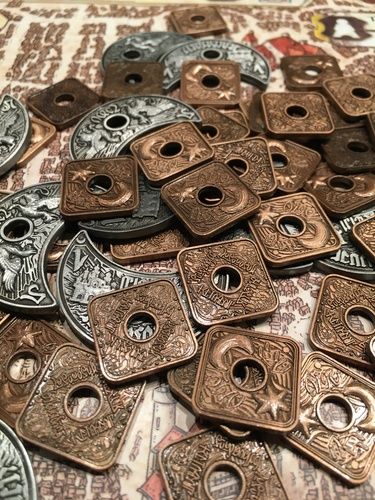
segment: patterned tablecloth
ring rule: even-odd
[[[172,6],[157,6],[93,5],[63,2],[59,4],[25,3],[19,0],[0,4],[0,77],[1,91],[10,93],[24,101],[27,95],[67,77],[79,78],[94,90],[100,92],[102,80],[99,62],[105,46],[130,33],[171,29],[167,18]],[[48,457],[43,453],[29,448],[41,498],[54,500],[65,499],[157,499],[162,497],[163,486],[157,464],[158,450],[168,443],[184,435],[195,426],[194,416],[175,400],[164,381],[156,379],[149,382],[144,397],[117,463],[107,473],[96,475]],[[342,13],[371,12],[372,2],[316,0],[300,8],[252,7],[225,5],[219,7],[230,29],[230,39],[249,42],[268,57],[272,68],[270,90],[284,89],[283,80],[278,66],[281,56],[326,53],[337,57],[345,74],[375,71],[375,54],[373,48],[337,43],[332,44],[327,36],[322,36],[313,21],[314,16]],[[275,442],[271,446],[279,470],[291,499],[306,500],[356,499],[363,500],[375,498],[375,476],[359,488],[350,489],[300,455],[288,449],[283,442]],[[316,273],[310,273],[300,277],[274,280],[280,299],[280,307],[270,319],[256,326],[257,330],[291,336],[302,344],[304,352],[310,351],[307,339],[308,327],[322,276]],[[61,168],[69,159],[68,142],[72,129],[57,135],[54,141],[25,167],[14,170],[0,180],[0,189],[16,190],[35,183],[60,180]],[[160,262],[159,269],[174,267],[174,261]],[[228,491],[223,483],[221,498],[230,498]],[[153,270],[156,265],[142,265],[142,269]]]

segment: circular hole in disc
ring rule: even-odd
[[[288,158],[283,154],[279,153],[272,153],[271,155],[272,161],[274,168],[283,168],[287,166],[289,162]]]
[[[215,138],[219,135],[219,131],[218,130],[215,126],[207,124],[202,126],[201,129],[202,134],[206,136],[210,139],[214,139]]]
[[[190,20],[194,23],[201,23],[205,21],[205,16],[201,15],[199,15],[195,14],[190,17]]]
[[[156,322],[154,318],[149,314],[145,312],[139,312],[131,315],[126,324],[126,332],[129,337],[133,340],[140,341],[146,341],[152,338],[156,334],[157,328]]]
[[[134,49],[129,49],[123,53],[123,58],[132,60],[139,59],[141,55],[142,54],[138,51]]]
[[[321,72],[321,70],[319,67],[313,66],[309,66],[304,69],[304,73],[308,76],[314,77],[318,76]]]
[[[112,180],[109,176],[103,175],[96,175],[89,180],[87,185],[87,189],[88,189],[90,193],[97,195],[106,193],[107,192],[111,189],[112,185]]]
[[[233,158],[229,160],[225,163],[239,176],[241,176],[245,174],[248,169],[248,165],[246,161],[240,158]]]
[[[66,401],[67,403],[67,409],[70,415],[75,418],[81,420],[86,420],[91,418],[98,412],[100,405],[100,397],[98,392],[94,388],[85,386],[74,388],[68,396]]]
[[[177,156],[182,152],[183,148],[182,144],[178,142],[166,142],[160,149],[160,155],[168,158]]]
[[[223,195],[222,191],[218,188],[214,186],[207,186],[199,190],[198,195],[198,199],[203,205],[208,206],[214,206],[220,204],[223,199]]]
[[[221,57],[221,53],[218,51],[214,49],[208,49],[203,52],[203,57],[206,59],[210,59],[215,60],[213,59],[218,59]]]
[[[216,75],[210,74],[211,75],[206,75],[202,78],[201,82],[206,88],[213,89],[217,88],[220,84],[220,80]]]
[[[293,118],[302,119],[306,117],[308,113],[306,109],[302,106],[298,105],[292,105],[287,107],[286,112],[291,118]]]
[[[207,477],[207,488],[210,499],[219,500],[234,500],[238,499],[243,489],[242,479],[237,469],[229,464],[219,464],[212,468]]]
[[[67,106],[72,104],[75,100],[75,99],[74,95],[68,93],[64,93],[57,96],[56,95],[55,102],[58,106]]]
[[[242,359],[238,361],[233,365],[232,372],[232,376],[234,381],[237,386],[243,390],[253,391],[257,390],[262,387],[266,379],[266,373],[263,367],[259,362],[254,359],[248,358],[250,359]]]
[[[343,176],[332,176],[328,181],[328,185],[333,189],[337,191],[348,191],[354,188],[354,181],[350,178]]]
[[[368,335],[374,333],[375,329],[375,317],[374,313],[370,310],[365,308],[359,307],[354,307],[349,310],[346,317],[346,321],[350,328],[357,333],[363,335]]]
[[[239,289],[241,285],[242,281],[240,273],[234,268],[227,266],[220,267],[213,273],[212,280],[214,284],[220,291],[227,292],[233,292]]]
[[[140,84],[143,80],[142,75],[134,73],[135,74],[130,74],[126,75],[125,79],[125,83],[127,83],[133,85]]]
[[[284,235],[291,236],[296,236],[300,235],[304,232],[305,228],[303,221],[297,217],[290,215],[292,216],[281,216],[277,223],[279,229]]]
[[[352,96],[358,99],[368,99],[372,97],[372,93],[369,89],[361,87],[356,87],[351,90],[351,92]]]
[[[18,352],[11,358],[8,364],[8,375],[14,382],[24,383],[32,379],[39,370],[39,363],[37,358],[35,354],[31,352]]]
[[[369,148],[367,144],[360,141],[351,141],[347,143],[347,148],[352,151],[357,153],[366,152],[370,149]]]
[[[31,234],[32,230],[31,222],[25,218],[15,218],[5,223],[2,229],[2,233],[6,239],[10,240],[19,241]]]
[[[113,130],[121,129],[125,127],[129,122],[129,120],[127,116],[119,114],[116,114],[109,117],[105,120],[105,126],[110,129]]]
[[[317,412],[319,420],[329,429],[335,431],[341,431],[349,426],[353,417],[352,410],[349,404],[341,397],[333,395],[330,395],[323,398],[318,405]]]

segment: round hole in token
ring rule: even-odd
[[[221,53],[220,51],[213,49],[207,49],[202,54],[204,59],[216,60],[220,58],[222,54]]]
[[[193,23],[198,23],[196,24],[203,23],[206,19],[206,17],[202,15],[199,15],[195,14],[191,16],[190,19]]]
[[[131,85],[135,85],[140,84],[143,80],[143,79],[142,75],[135,73],[134,74],[130,74],[126,75],[125,79],[124,79],[126,84],[127,83]]]
[[[375,333],[375,311],[371,310],[371,309],[364,306],[353,306],[348,308],[345,314],[345,321],[351,330],[360,335],[371,335]]]
[[[244,499],[246,488],[246,480],[244,475],[239,466],[233,462],[222,460],[214,463],[207,467],[203,474],[203,484],[205,492],[209,500],[216,500],[223,499],[223,485],[230,485],[230,493],[225,493],[225,500],[240,500]]]
[[[112,178],[106,175],[96,175],[92,177],[87,181],[87,188],[90,193],[95,195],[99,195],[107,193],[112,187],[113,183]]]
[[[5,222],[1,228],[1,235],[5,240],[13,242],[17,241],[21,241],[25,239],[32,234],[33,230],[32,222],[28,219],[23,217],[16,217]]]
[[[286,108],[286,112],[289,117],[297,119],[303,119],[307,117],[308,115],[308,111],[303,106],[299,105],[291,105]]]
[[[116,114],[117,115],[107,116],[109,117],[104,120],[104,125],[107,129],[112,130],[119,130],[126,127],[129,123],[129,119],[126,115]]]
[[[221,203],[224,197],[222,191],[218,188],[214,186],[205,186],[199,190],[197,197],[200,203],[204,205],[209,207],[211,206],[215,206]]]
[[[349,429],[353,425],[354,419],[354,414],[353,409],[349,401],[340,395],[336,394],[322,396],[317,405],[317,416],[321,423],[328,429],[335,432],[343,432]]]
[[[64,93],[57,96],[56,96],[54,100],[57,105],[62,107],[71,105],[75,100],[75,96],[72,94],[68,93]]]
[[[206,135],[209,139],[213,139],[217,137],[219,134],[219,130],[215,126],[208,124],[201,126],[201,131],[203,135]]]
[[[368,89],[364,87],[353,87],[351,91],[352,96],[358,99],[368,99],[372,97],[373,95],[373,93]]]
[[[272,153],[271,156],[274,169],[275,168],[283,168],[287,166],[289,162],[289,160],[287,156],[281,153]]]
[[[25,383],[29,381],[35,377],[39,371],[41,366],[40,360],[38,356],[33,352],[29,351],[18,351],[10,358],[7,364],[7,376],[12,382],[17,383]]]
[[[222,266],[215,269],[212,274],[211,279],[214,286],[222,292],[229,293],[233,292],[238,291],[242,284],[242,279],[240,273],[234,267],[228,266]]]
[[[75,420],[84,421],[92,419],[99,411],[102,404],[102,398],[100,393],[94,384],[79,384],[72,388],[67,395],[65,399],[65,410],[68,415]]]
[[[149,313],[145,311],[140,311],[132,314],[128,319],[126,323],[125,328],[126,335],[134,341],[145,342],[151,339],[156,334],[157,330],[157,322],[154,316]]]
[[[240,158],[235,157],[228,160],[226,163],[237,175],[241,177],[242,176],[248,171],[249,167],[248,163],[244,160]]]
[[[352,151],[355,152],[359,153],[363,152],[367,152],[369,149],[368,145],[366,143],[359,141],[349,141],[347,144],[347,148]]]
[[[308,76],[315,77],[317,76],[321,73],[322,69],[316,66],[308,66],[304,69],[304,73]]]
[[[298,236],[304,233],[305,229],[305,224],[303,220],[296,216],[292,215],[286,215],[280,217],[277,221],[277,227],[279,231],[283,234],[287,236]]]
[[[353,189],[355,185],[355,183],[352,178],[336,175],[338,176],[332,176],[328,181],[328,186],[335,190],[336,191],[349,191]]]
[[[232,380],[236,386],[242,390],[253,392],[258,390],[264,386],[267,380],[267,372],[263,364],[257,360],[252,358],[243,358],[236,361],[232,366],[231,375]]]
[[[166,158],[170,158],[175,157],[180,155],[183,150],[183,145],[180,143],[175,141],[171,141],[164,144],[160,147],[159,152],[160,155]]]
[[[133,49],[126,50],[128,51],[123,52],[123,58],[131,60],[139,59],[141,57],[141,53],[137,50]]]
[[[221,82],[220,78],[215,75],[211,74],[207,75],[205,75],[201,80],[202,85],[207,88],[212,89],[218,88]]]

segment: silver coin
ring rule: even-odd
[[[164,86],[166,90],[170,90],[179,84],[181,68],[183,62],[189,60],[204,60],[208,61],[221,60],[230,60],[240,64],[241,77],[246,81],[263,89],[267,86],[270,75],[270,68],[267,61],[264,56],[248,45],[243,44],[224,39],[206,39],[202,40],[196,40],[182,44],[173,48],[159,59],[165,65],[164,76]]]
[[[13,312],[42,314],[40,313],[48,313],[57,308],[57,302],[48,287],[46,273],[46,255],[50,247],[63,230],[64,224],[59,212],[60,192],[60,183],[51,182],[47,183],[31,186],[8,196],[0,201],[0,306]]]
[[[366,255],[361,252],[350,239],[350,233],[354,224],[366,219],[375,214],[375,208],[371,208],[351,216],[344,218],[333,223],[334,227],[340,236],[342,245],[338,252],[333,256],[315,261],[315,264],[318,269],[326,273],[337,273],[357,279],[367,281],[375,281],[375,265],[368,259]]]
[[[132,34],[115,42],[106,48],[103,54],[101,62],[102,68],[104,71],[109,63],[126,61],[130,62],[137,61],[157,61],[166,52],[177,45],[194,39],[190,36],[172,32],[145,32],[141,33]]]
[[[36,484],[30,459],[22,443],[10,427],[0,420],[0,499],[31,500],[37,500],[37,495]]]
[[[172,123],[186,120],[198,123],[202,120],[197,111],[190,106],[178,100],[163,96],[132,96],[115,100],[98,107],[86,115],[77,125],[70,139],[70,153],[73,159],[79,159],[117,156],[123,152],[131,141],[140,135],[158,127]]]
[[[0,175],[3,175],[11,169],[23,155],[27,148],[30,142],[32,129],[28,114],[24,106],[15,98],[10,95],[6,94],[2,96],[0,107]]]

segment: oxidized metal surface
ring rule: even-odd
[[[0,175],[3,175],[19,161],[28,147],[31,136],[31,126],[28,114],[24,106],[15,98],[10,95],[6,94],[2,96],[0,104]]]
[[[147,135],[133,142],[130,147],[131,151],[148,180],[153,184],[160,185],[197,166],[207,161],[213,157],[213,149],[198,130],[195,125],[189,122],[182,122],[162,129]]]
[[[244,219],[254,213],[260,205],[260,199],[258,195],[249,190],[233,171],[223,163],[216,161],[207,164],[170,182],[162,187],[161,192],[162,198],[165,202],[184,224],[194,237],[208,238],[215,235],[228,228],[238,221]]]
[[[35,385],[42,370],[47,363],[56,348],[60,345],[70,342],[70,338],[49,324],[43,321],[35,321],[9,317],[1,323],[0,342],[2,347],[0,351],[0,418],[10,425],[14,427],[18,416],[24,407]]]
[[[175,366],[182,364],[192,358],[197,350],[197,344],[187,316],[179,296],[179,291],[170,281],[158,280],[153,282],[142,284],[123,290],[113,292],[94,298],[89,304],[89,317],[101,371],[106,380],[113,383],[125,383],[167,370]],[[142,321],[142,316],[151,320],[150,328],[142,333],[131,328],[132,319]]]
[[[275,267],[279,267],[333,253],[337,251],[341,246],[339,237],[328,218],[311,194],[304,193],[297,193],[262,202],[259,213],[254,216],[249,222],[250,228],[266,262]]]
[[[375,204],[375,175],[371,173],[363,173],[355,175],[337,175],[323,161],[318,167],[312,177],[305,183],[304,188],[315,196],[322,205],[329,216],[336,218],[341,218]]]
[[[375,112],[375,76],[370,74],[361,74],[361,75],[333,78],[325,81],[323,87],[329,98],[337,108],[343,116],[349,119],[363,116],[371,112]]]
[[[228,29],[226,24],[218,9],[212,6],[199,6],[191,8],[171,10],[169,18],[175,30],[180,33],[193,36],[215,35],[225,33]]]
[[[261,441],[250,438],[236,442],[217,431],[211,431],[202,432],[186,437],[167,446],[160,452],[159,457],[160,466],[169,499],[191,500],[192,499],[209,500],[213,499],[214,490],[211,492],[210,476],[216,470],[227,470],[239,480],[239,485],[232,498],[243,500],[287,500],[287,495],[266,444]]]
[[[116,244],[111,244],[110,249],[113,259],[120,264],[127,264],[137,262],[144,262],[175,257],[179,251],[191,245],[185,234],[177,229],[170,229],[149,237]]]
[[[195,106],[204,105],[215,107],[234,107],[239,104],[241,96],[240,79],[240,67],[237,63],[230,61],[209,61],[205,62],[195,61],[185,61],[182,66],[181,71],[180,97],[183,101]]]
[[[305,55],[303,56],[288,56],[281,59],[280,67],[283,72],[285,84],[287,89],[296,91],[301,90],[315,90],[320,91],[322,88],[322,82],[327,79],[343,75],[339,65],[337,59],[328,55]]]
[[[27,104],[30,109],[44,120],[52,124],[59,130],[63,130],[77,123],[79,119],[93,108],[99,104],[100,100],[100,96],[93,92],[85,85],[75,78],[68,78],[46,88],[27,97]]]
[[[288,442],[309,457],[325,467],[345,481],[352,485],[358,485],[367,480],[370,475],[375,455],[375,436],[374,427],[375,391],[374,386],[371,382],[329,357],[321,353],[314,352],[308,355],[303,361],[301,380],[301,413],[298,427],[291,433],[287,437]],[[347,424],[340,419],[341,412],[334,411],[338,404],[347,416]]]
[[[284,141],[266,138],[270,152],[275,175],[277,183],[278,190],[285,194],[299,191],[314,172],[321,159],[320,154],[312,149],[307,148],[291,141]]]
[[[281,92],[279,93],[264,93],[261,97],[265,123],[266,128],[270,134],[276,137],[283,138],[318,137],[325,137],[333,132],[334,128],[325,99],[321,94],[314,92]]]
[[[371,217],[370,219],[360,222],[354,225],[352,229],[351,235],[356,244],[358,244],[365,252],[369,257],[373,261],[375,261],[375,217]]]
[[[310,341],[315,348],[323,351],[332,357],[347,363],[355,365],[363,369],[371,369],[373,364],[367,355],[367,345],[370,337],[374,336],[375,331],[367,331],[359,320],[353,323],[349,315],[362,314],[371,319],[375,320],[375,286],[352,279],[329,274],[322,282],[316,306],[310,327]]]
[[[372,141],[373,146],[375,146],[375,112],[371,113],[369,113],[366,117],[366,124],[369,135]]]
[[[114,62],[110,63],[106,66],[101,95],[106,99],[115,99],[131,95],[138,95],[163,94],[163,65],[157,62],[128,62],[124,61],[122,62]]]
[[[2,499],[33,500],[37,500],[37,492],[36,483],[30,459],[22,443],[13,431],[4,422],[0,421],[0,454],[1,458],[0,471],[0,480],[1,490],[0,494]]]
[[[198,109],[198,111],[202,119],[202,125],[200,129],[206,140],[212,144],[239,140],[244,138],[248,135],[249,131],[248,127],[242,124],[223,113],[213,108],[207,106],[203,106]]]
[[[138,182],[138,170],[136,161],[130,156],[122,156],[117,158],[110,158],[72,161],[66,164],[63,169],[61,191],[60,211],[65,218],[73,220],[100,218],[129,215],[137,208],[139,203]]]
[[[126,433],[143,391],[143,383],[136,383],[120,388],[110,387],[101,375],[95,353],[69,343],[57,349],[47,365],[17,423],[17,432],[23,439],[60,456],[97,471],[108,469],[115,461],[124,441]],[[73,399],[78,390],[89,390],[96,398],[97,406],[86,400],[84,405],[74,404]]]
[[[191,107],[173,98],[154,95],[150,96],[131,96],[115,100],[98,107],[84,116],[82,120],[78,123],[70,139],[70,153],[73,159],[88,159],[96,157],[108,157],[117,156],[138,136],[156,128],[176,122],[189,120],[193,122],[200,123],[198,112]]]
[[[56,128],[51,124],[35,117],[31,118],[31,129],[32,129],[30,145],[17,163],[22,168],[56,137]]]
[[[268,316],[277,309],[279,302],[278,297],[256,245],[249,240],[242,239],[238,240],[222,242],[193,247],[183,250],[178,254],[177,261],[193,317],[201,325],[212,325],[220,323],[230,323],[241,320]]]
[[[227,39],[208,39],[204,40],[195,40],[178,45],[167,52],[160,58],[160,62],[164,63],[165,67],[164,77],[164,86],[166,90],[170,90],[179,83],[181,67],[184,61],[191,60],[215,61],[220,60],[229,60],[240,64],[241,76],[243,80],[261,88],[265,88],[267,86],[270,74],[270,69],[267,61],[264,56],[246,44],[237,43]]]
[[[335,131],[348,129],[360,127],[365,126],[365,117],[359,118],[352,118],[349,120],[345,118],[338,112],[336,108],[332,103],[332,102],[327,100],[328,109],[332,119],[334,125]]]
[[[287,337],[222,326],[217,326],[207,330],[192,398],[194,411],[198,415],[220,423],[266,429],[278,432],[285,432],[293,429],[298,424],[301,358],[301,347],[297,342]]]
[[[215,159],[224,163],[231,168],[241,179],[247,187],[255,192],[260,196],[265,198],[271,196],[276,189],[276,181],[269,150],[266,140],[262,138],[252,138],[243,140],[216,144],[213,146]]]
[[[57,308],[57,302],[48,287],[45,270],[46,255],[54,240],[58,238],[63,229],[64,224],[58,210],[60,198],[60,183],[51,182],[28,187],[0,200],[0,306],[17,312],[41,314],[50,312]]]

